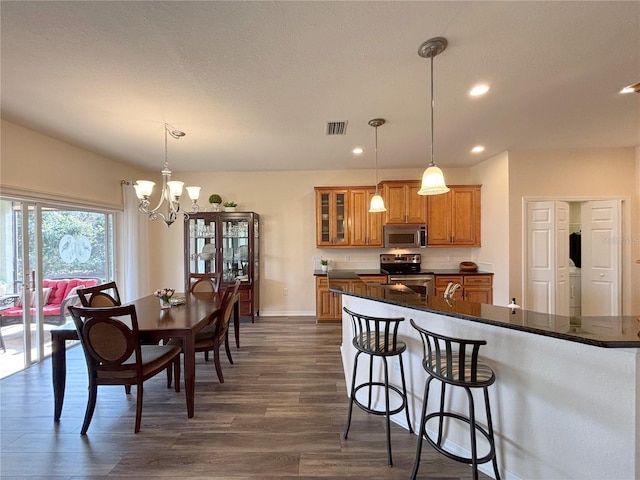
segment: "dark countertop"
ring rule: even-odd
[[[515,330],[601,347],[616,348],[640,348],[640,322],[633,316],[601,317],[569,317],[457,300],[446,301],[441,297],[430,296],[425,299],[404,285],[386,285],[367,283],[346,285],[342,282],[332,285],[331,279],[358,279],[356,272],[329,271],[329,290],[334,292],[386,303],[426,312],[434,313]]]
[[[489,272],[480,270],[474,271],[462,271],[458,269],[433,269],[429,271],[435,275],[493,275],[493,272]]]
[[[341,278],[355,278],[360,275],[366,276],[367,275],[386,275],[386,273],[382,272],[378,269],[361,269],[357,270],[329,270],[329,273],[336,278],[340,275],[347,275],[351,273],[352,277],[347,276]],[[461,271],[458,269],[426,269],[421,271],[421,273],[431,273],[435,275],[493,275],[493,272],[479,271],[472,272],[466,271]],[[314,270],[314,276],[326,276],[327,273],[320,270]]]
[[[333,278],[356,278],[360,275],[366,276],[367,275],[387,275],[383,273],[378,269],[360,269],[358,270],[329,270],[329,272],[324,272],[320,270],[314,270],[314,276],[327,276],[327,273],[330,273]],[[340,277],[340,275],[348,275],[344,277]]]

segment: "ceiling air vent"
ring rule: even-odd
[[[336,121],[332,122],[326,122],[326,135],[345,135],[346,133],[347,121]]]

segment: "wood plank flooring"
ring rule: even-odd
[[[416,436],[392,423],[393,467],[387,467],[383,417],[368,415],[355,407],[348,441],[342,438],[347,411],[347,398],[340,354],[341,333],[339,324],[316,324],[313,318],[259,317],[254,324],[243,322],[241,326],[241,349],[232,346],[233,366],[221,355],[225,383],[218,382],[212,361],[206,362],[200,353],[197,359],[195,417],[187,419],[184,390],[178,394],[166,387],[166,378],[163,373],[145,383],[141,432],[134,435],[135,393],[126,396],[122,387],[100,387],[94,417],[86,437],[79,435],[87,399],[86,367],[80,346],[69,350],[66,396],[61,421],[54,424],[50,359],[0,381],[1,435],[0,478],[42,480],[168,479],[267,480],[283,478],[372,480],[409,479],[415,454]],[[419,477],[423,479],[471,479],[471,468],[438,455],[425,443]]]

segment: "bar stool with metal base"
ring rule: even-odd
[[[398,339],[397,330],[404,318],[384,318],[361,315],[344,308],[343,309],[351,318],[354,336],[352,342],[357,351],[354,361],[353,372],[347,422],[343,438],[347,439],[351,421],[353,404],[355,404],[367,413],[386,416],[386,438],[388,461],[389,466],[393,465],[392,460],[390,430],[390,416],[405,410],[409,432],[413,433],[408,411],[407,396],[402,354],[406,349],[406,344]],[[389,375],[387,358],[397,356],[399,361],[402,389],[389,384]],[[359,356],[363,353],[370,356],[368,381],[356,385],[356,379]],[[374,381],[373,372],[373,364],[375,356],[381,358],[383,367],[384,377],[383,381]],[[373,403],[374,390],[379,388],[383,389],[385,402],[384,409],[377,409]],[[391,392],[400,399],[400,404],[392,409],[390,405],[390,396]],[[357,392],[363,389],[367,390],[367,399],[362,401],[355,397]]]
[[[420,461],[422,442],[423,438],[439,452],[452,459],[472,466],[474,480],[478,480],[478,465],[492,461],[496,480],[500,480],[496,456],[496,452],[488,391],[488,387],[494,383],[495,375],[490,366],[478,359],[480,345],[486,345],[486,341],[451,338],[428,331],[416,325],[412,318],[409,323],[419,332],[423,345],[423,367],[429,375],[425,385],[423,404],[415,463],[411,479],[416,479]],[[454,419],[468,424],[470,428],[471,457],[462,457],[443,448],[443,428],[445,418]],[[469,412],[468,416],[453,412],[445,411],[445,391],[447,386],[462,387],[466,391],[469,404]],[[474,402],[471,388],[483,388],[487,425],[487,430],[476,422]],[[430,384],[433,379],[438,379],[441,383],[441,393],[439,411],[427,414],[427,408]],[[478,459],[477,432],[481,433],[489,444],[489,450],[487,454]],[[438,418],[438,430],[436,441],[426,431],[427,421]]]

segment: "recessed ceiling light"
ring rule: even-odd
[[[489,85],[484,84],[480,84],[473,87],[472,88],[469,92],[470,97],[471,96],[480,96],[486,94],[489,90],[490,89]]]
[[[472,153],[480,153],[484,151],[485,149],[485,147],[480,145],[476,145],[478,146],[474,146],[471,150]]]
[[[638,83],[630,85],[627,86],[622,89],[621,89],[619,93],[623,94],[632,93],[637,92],[635,93],[640,93],[640,82],[638,82]]]
[[[353,149],[352,152],[354,155],[361,155],[364,151],[364,149],[360,147],[357,147]]]

